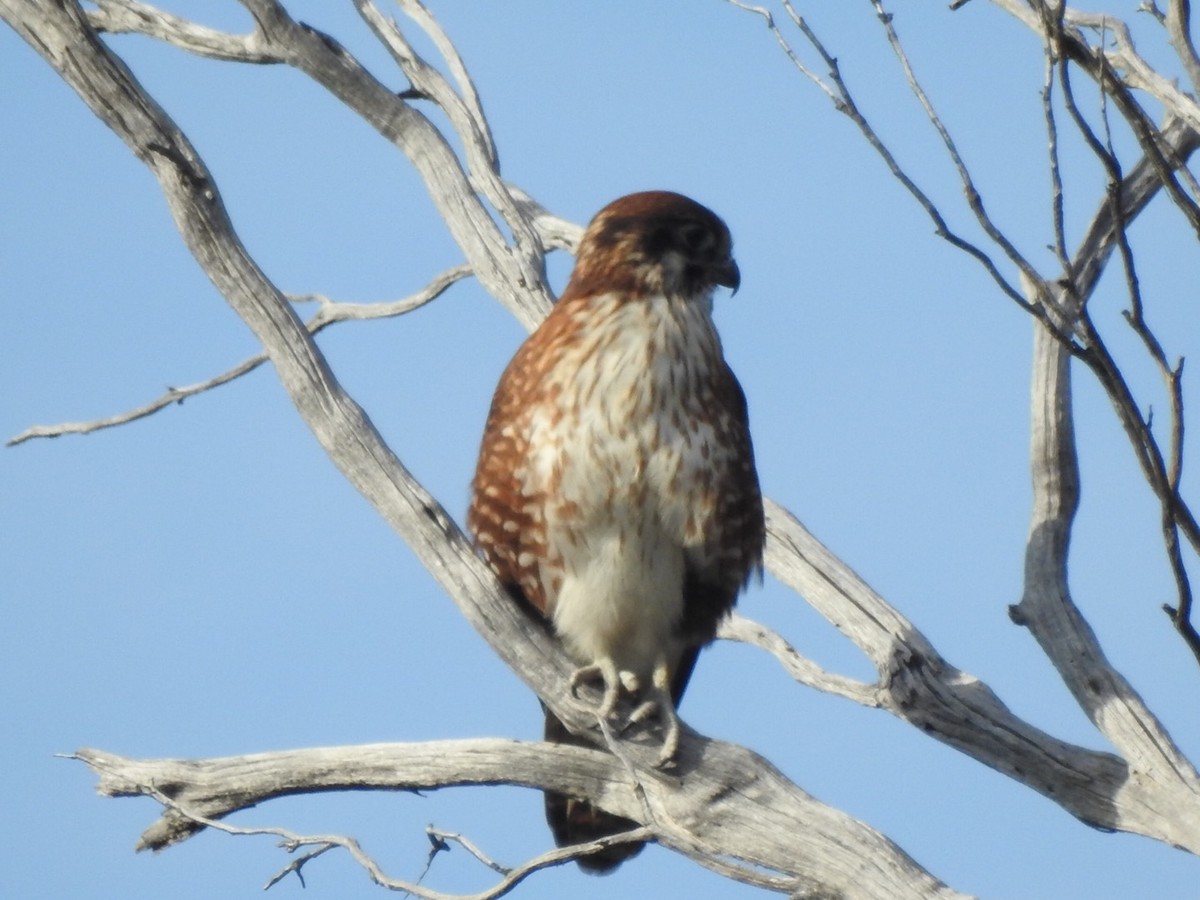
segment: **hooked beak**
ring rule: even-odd
[[[714,269],[714,283],[731,288],[735,295],[740,285],[740,271],[736,263],[731,256],[726,261]]]

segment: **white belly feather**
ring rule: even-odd
[[[563,359],[550,375],[569,414],[552,419],[535,416],[530,423],[531,464],[527,489],[553,497],[545,512],[547,559],[561,579],[543,574],[549,615],[572,656],[583,665],[608,657],[621,669],[648,678],[656,663],[663,660],[673,669],[683,648],[677,631],[683,609],[685,549],[698,543],[716,498],[694,488],[720,453],[710,426],[697,416],[706,403],[711,406],[711,366],[721,360],[718,340],[706,304],[659,297],[613,306],[608,315],[588,314],[594,331],[577,353]]]
[[[630,671],[648,680],[657,661],[664,660],[673,668],[681,649],[675,636],[682,611],[683,551],[661,532],[648,538],[644,531],[639,536],[640,548],[615,528],[592,545],[587,556],[567,557],[564,577],[554,605],[553,622],[572,656],[582,664],[610,657],[622,671]]]

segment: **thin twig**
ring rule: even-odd
[[[97,8],[85,11],[89,21],[97,31],[115,34],[140,33],[193,53],[212,59],[260,64],[279,63],[281,59],[260,41],[257,31],[244,35],[226,33],[192,22],[136,0],[97,0]]]
[[[1200,130],[1200,111],[1193,100],[1168,83],[1134,50],[1132,38],[1125,23],[1109,16],[1069,10],[1064,12],[1061,42],[1067,55],[1084,68],[1106,94],[1112,97],[1146,154],[1156,165],[1168,194],[1188,220],[1194,230],[1200,236],[1200,207],[1194,198],[1200,194],[1200,185],[1180,160],[1169,158],[1169,150],[1162,145],[1160,131],[1134,97],[1128,85],[1132,84],[1149,90],[1178,115],[1187,119],[1195,130]],[[1115,42],[1116,49],[1093,48],[1084,40],[1079,28],[1090,29]],[[1177,183],[1176,173],[1188,183],[1191,196]],[[1065,25],[1078,26],[1068,31]]]
[[[427,9],[417,0],[397,0],[404,12],[424,30],[441,53],[459,85],[461,95],[438,70],[426,62],[413,48],[394,21],[384,16],[372,0],[354,0],[355,7],[377,38],[393,57],[413,86],[444,111],[464,145],[470,186],[485,196],[510,228],[515,242],[515,259],[521,271],[521,281],[546,289],[544,264],[545,250],[537,231],[509,192],[499,173],[499,163],[492,135],[464,61]]]
[[[726,0],[733,5],[763,16],[776,39],[799,70],[829,96],[836,110],[851,119],[894,176],[916,200],[933,223],[936,235],[976,259],[1006,296],[1032,315],[1043,317],[1042,310],[1028,302],[1020,291],[1004,277],[990,256],[981,248],[952,230],[931,198],[921,189],[900,164],[857,105],[841,73],[839,64],[805,20],[788,0],[782,0],[782,4],[796,27],[816,51],[829,71],[830,83],[816,76],[798,60],[798,56],[779,30],[767,11],[732,0]]]
[[[477,132],[490,168],[499,172],[498,154],[490,127],[484,112],[480,98],[464,61],[442,26],[419,0],[395,0],[408,17],[415,22],[430,39],[441,55],[458,87],[458,95]]]
[[[739,0],[727,0],[731,5],[748,12],[761,16],[784,53],[799,72],[827,95],[840,112],[846,100],[842,93],[819,76],[803,62],[779,29],[771,12],[763,7],[744,3]],[[784,5],[795,23],[803,21],[785,1]]]
[[[389,890],[408,893],[427,900],[494,900],[511,892],[518,884],[537,871],[564,864],[619,844],[651,841],[655,836],[651,828],[642,828],[571,847],[547,852],[514,867],[497,866],[481,853],[470,850],[478,858],[503,875],[502,879],[492,887],[474,894],[458,895],[434,891],[417,884],[389,877],[354,837],[339,835],[301,835],[279,827],[241,827],[205,816],[187,807],[152,784],[140,784],[138,790],[186,819],[232,836],[272,836],[280,839],[280,847],[291,853],[303,847],[316,846],[316,850],[305,855],[274,875],[263,888],[270,888],[290,872],[297,871],[303,864],[335,847],[343,848],[367,873],[374,883]],[[83,760],[96,771],[114,773],[93,756]],[[78,754],[71,754],[68,758],[83,759]]]
[[[967,202],[977,221],[991,240],[1004,251],[1009,259],[1027,279],[1035,282],[1040,280],[1038,273],[992,220],[984,208],[983,201],[956,143],[934,107],[913,69],[907,53],[904,49],[894,25],[893,16],[884,9],[881,0],[870,0],[879,20],[884,27],[888,42],[900,62],[910,87],[942,142],[960,178]]]
[[[307,887],[302,870],[303,866],[312,860],[337,847],[337,844],[328,843],[301,855],[278,872],[264,885],[263,890],[268,890],[288,875],[294,873],[300,882],[302,888]]]
[[[1177,589],[1176,606],[1163,605],[1188,647],[1200,663],[1200,638],[1190,620],[1193,593],[1180,545],[1179,534],[1181,523],[1186,527],[1186,509],[1179,492],[1183,460],[1184,408],[1180,365],[1172,367],[1158,338],[1148,326],[1134,252],[1128,240],[1127,223],[1121,200],[1123,172],[1114,147],[1107,98],[1113,86],[1102,80],[1100,95],[1102,134],[1098,135],[1084,116],[1072,89],[1068,60],[1060,56],[1060,78],[1064,102],[1083,139],[1107,173],[1106,194],[1112,220],[1114,241],[1121,257],[1130,307],[1123,316],[1139,337],[1163,379],[1170,401],[1170,444],[1165,462],[1149,423],[1127,405],[1118,410],[1135,447],[1149,483],[1160,503],[1163,538],[1168,562]],[[1089,337],[1083,358],[1101,377],[1103,383],[1111,384],[1110,397],[1127,396],[1133,404],[1132,395],[1108,353],[1085,305],[1081,312],[1083,327]],[[1047,22],[1048,43],[1059,44],[1061,40],[1062,16],[1055,22]],[[1155,137],[1155,151],[1164,141]]]
[[[878,686],[829,672],[800,654],[778,633],[761,624],[734,613],[721,624],[718,633],[718,638],[742,643],[759,648],[774,656],[788,674],[799,683],[823,692],[848,699],[867,707],[877,708],[881,705]]]
[[[14,446],[36,438],[53,438],[69,434],[85,434],[126,424],[150,416],[169,406],[182,403],[189,398],[221,386],[253,371],[267,360],[266,353],[261,353],[206,381],[183,387],[171,387],[160,397],[146,404],[115,415],[88,421],[32,426],[7,441],[7,446]],[[316,302],[320,304],[318,311],[306,324],[306,329],[313,335],[338,322],[396,317],[415,310],[437,298],[451,286],[472,273],[468,265],[458,265],[441,273],[420,291],[408,297],[389,302],[369,304],[334,302],[324,295],[310,294],[288,297],[293,303]]]
[[[460,833],[441,830],[428,825],[426,832],[434,849],[431,854],[431,858],[443,849],[449,849],[445,845],[449,842],[457,843],[480,862],[501,876],[508,876],[512,871],[511,867],[504,866],[492,859],[470,839]]]
[[[1192,40],[1190,22],[1190,0],[1168,0],[1168,10],[1165,19],[1165,25],[1170,43],[1183,65],[1191,83],[1193,92],[1200,95],[1200,58]]]
[[[1052,222],[1054,237],[1054,250],[1062,271],[1071,279],[1072,273],[1066,244],[1064,220],[1064,192],[1060,166],[1058,132],[1053,99],[1054,95],[1055,75],[1059,54],[1056,41],[1048,40],[1044,43],[1045,75],[1041,96],[1048,146],[1049,169],[1051,178]]]

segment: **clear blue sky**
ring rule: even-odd
[[[497,138],[505,176],[577,223],[623,192],[664,187],[693,195],[727,219],[735,238],[743,289],[718,305],[726,351],[748,394],[763,486],[917,624],[953,664],[986,680],[1016,712],[1065,739],[1105,749],[1028,636],[1005,613],[1019,597],[1029,504],[1027,442],[1030,323],[973,262],[944,243],[844,117],[790,67],[760,19],[721,3],[430,3],[472,70]],[[250,898],[287,859],[270,841],[206,834],[155,857],[133,854],[135,837],[157,814],[151,801],[97,799],[86,767],[53,755],[89,745],[132,756],[202,757],[306,746],[481,736],[538,737],[537,700],[499,663],[403,545],[324,458],[267,367],[233,384],[116,431],[28,444],[0,452],[0,557],[5,611],[0,643],[2,897]],[[256,351],[252,338],[188,256],[152,177],[15,34],[0,28],[1,293],[6,326],[0,341],[0,436],[33,424],[104,417],[218,373]],[[1139,837],[1095,833],[1043,798],[888,717],[792,684],[771,661],[743,647],[717,646],[703,658],[682,713],[699,731],[760,750],[809,792],[881,829],[952,887],[992,898],[1195,897],[1200,860]],[[283,289],[363,302],[404,296],[461,258],[404,158],[297,72],[202,61],[142,38],[117,38],[112,43],[206,158],[247,247]],[[496,378],[523,335],[515,320],[471,281],[419,312],[391,322],[340,325],[319,339],[335,370],[406,463],[460,520],[483,419]],[[1196,665],[1158,610],[1173,594],[1156,536],[1158,515],[1105,400],[1083,372],[1077,375],[1084,499],[1072,559],[1072,588],[1109,652],[1193,756],[1200,747]],[[1052,238],[1040,104],[1041,50],[1024,28],[979,0],[953,15],[940,3],[894,2],[897,26],[1000,223],[1041,263]],[[414,877],[424,863],[426,822],[470,835],[495,857],[512,864],[549,847],[538,794],[512,788],[324,798],[272,802],[233,821],[357,835],[394,876]],[[905,86],[868,3],[803,3],[876,125],[957,226],[973,234],[952,172]],[[1198,350],[1197,256],[1179,216],[1161,200],[1134,228],[1148,310],[1173,355]],[[526,882],[519,897],[757,896],[654,847],[604,881],[562,867]],[[796,597],[769,581],[741,604],[827,667],[870,678],[867,662]],[[400,90],[405,84],[345,3],[287,2],[296,16],[336,35]],[[353,864],[330,853],[269,896],[317,898],[381,896]],[[1095,302],[1145,402],[1166,409],[1152,372],[1119,322],[1120,279],[1110,279]],[[1100,172],[1069,138],[1068,231],[1077,240],[1103,186]],[[458,850],[437,862],[429,886],[467,891],[490,880]],[[244,27],[239,5],[179,1],[169,7],[220,27]],[[1156,40],[1152,21],[1141,16],[1144,50]],[[1198,411],[1196,366],[1186,384]],[[560,287],[570,261],[552,267]]]

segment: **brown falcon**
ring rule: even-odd
[[[656,191],[623,196],[600,211],[584,232],[569,285],[547,318],[519,349],[498,383],[484,433],[467,521],[479,548],[516,600],[547,620],[579,667],[571,682],[602,681],[601,716],[612,716],[623,693],[637,701],[631,721],[657,716],[664,724],[663,762],[674,757],[680,734],[675,712],[701,647],[709,642],[751,574],[761,567],[764,519],[742,390],[725,360],[711,313],[715,287],[738,288],[740,278],[726,224],[706,207],[675,193]],[[560,847],[634,828],[636,823],[601,811],[585,801],[547,793],[547,818]],[[619,845],[579,860],[587,870],[609,871],[641,846]],[[546,711],[546,740],[589,746]]]

